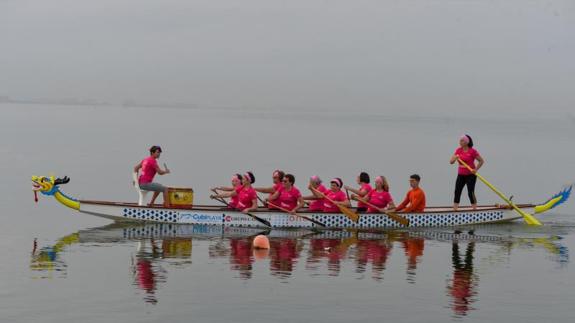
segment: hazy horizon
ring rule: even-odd
[[[560,116],[571,111],[575,96],[572,86],[575,80],[575,44],[571,41],[575,31],[575,3],[571,1],[511,1],[500,2],[443,0],[427,1],[225,1],[131,0],[90,2],[66,0],[41,1],[37,0],[18,1],[0,0],[0,36],[4,45],[0,55],[0,96],[19,98],[79,98],[119,103],[129,100],[158,103],[187,103],[205,107],[233,107],[334,110],[349,109],[416,113],[432,109],[447,112],[498,114],[538,113],[543,110]]]

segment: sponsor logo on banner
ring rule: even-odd
[[[181,213],[180,216],[180,222],[201,223],[222,223],[222,216],[220,215],[210,215],[206,214],[190,213]]]
[[[245,216],[241,216],[225,215],[224,218],[225,222],[254,222],[257,221],[251,218],[252,217]]]

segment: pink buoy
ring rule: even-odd
[[[270,245],[269,240],[266,235],[259,235],[255,237],[252,244],[254,249],[270,249]]]

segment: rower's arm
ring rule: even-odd
[[[399,206],[397,206],[396,211],[401,211],[406,207],[409,202],[409,193],[408,193],[402,203],[401,202]]]
[[[276,191],[272,188],[274,187],[268,187],[264,188],[254,188],[256,192],[263,193],[268,193],[270,194],[275,192]]]
[[[279,191],[275,191],[268,199],[270,201],[274,201],[279,197],[280,193]]]
[[[257,201],[258,202],[257,198],[254,198],[252,201],[252,206],[249,208],[244,209],[242,212],[244,213],[248,213],[252,211],[257,209],[258,207]]]
[[[215,187],[214,190],[224,191],[228,192],[230,191],[234,191],[234,188],[233,187],[217,186],[219,187]]]
[[[358,195],[352,195],[352,199],[365,203],[369,202],[368,199],[369,198],[364,198]]]
[[[213,197],[218,198],[230,198],[236,196],[238,194],[234,189],[233,191],[229,191],[220,193],[218,194],[212,195]]]
[[[292,212],[295,212],[301,208],[303,208],[305,205],[304,200],[302,196],[301,195],[298,199],[298,203],[296,207],[293,210],[292,208]]]
[[[355,194],[360,195],[358,196],[363,196],[363,194],[361,194],[361,191],[357,189],[355,189],[346,185],[344,185],[344,189],[350,191]]]

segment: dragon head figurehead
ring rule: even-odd
[[[33,184],[34,198],[35,202],[38,202],[37,192],[44,194],[42,195],[52,196],[61,203],[75,210],[79,210],[80,206],[80,202],[77,200],[64,194],[64,193],[59,190],[59,185],[68,183],[71,180],[66,176],[62,178],[56,178],[53,176],[48,177],[44,176],[33,176],[32,179]]]
[[[58,190],[58,185],[67,183],[71,180],[66,176],[63,178],[56,178],[53,176],[48,177],[46,176],[32,176],[33,188],[33,192],[40,192],[45,195],[54,195]]]

